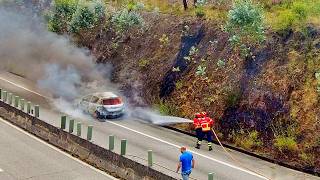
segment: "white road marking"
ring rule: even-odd
[[[58,152],[66,156],[71,159],[76,161],[81,164],[103,175],[108,177],[109,178],[113,180],[120,180],[110,175],[105,172],[98,169],[76,158],[67,153],[52,145],[38,138],[31,134],[16,126],[6,121],[1,118],[0,117],[0,121],[8,125],[22,133],[45,145]],[[0,172],[2,172],[2,169],[0,169]]]
[[[269,179],[265,177],[257,174],[251,171],[243,169],[239,167],[227,163],[213,158],[199,153],[191,150],[187,150],[197,155],[211,160],[222,164],[230,167],[247,173],[258,177],[264,179],[268,180]],[[136,133],[147,137],[161,142],[175,147],[178,148],[182,147],[181,146],[171,143],[161,139],[155,137],[138,131],[127,127],[116,123],[111,121],[105,121],[107,122],[115,125],[126,129]]]
[[[8,80],[1,77],[0,76],[0,80],[6,81],[7,82],[13,85],[25,90],[35,94],[42,97],[50,100],[52,98],[43,95],[37,92],[31,90],[27,88],[13,82]]]
[[[246,170],[242,168],[236,166],[219,160],[213,158],[199,153],[194,151],[189,151],[195,154],[204,158],[206,158],[216,162],[230,167],[247,173],[258,177],[264,179],[268,180],[269,179],[265,177],[248,170]],[[131,131],[136,133],[147,137],[161,142],[175,147],[178,148],[180,148],[180,146],[166,141],[152,136],[141,132],[130,128],[119,124],[111,121],[105,121],[107,122],[123,128]],[[10,81],[0,77],[0,79],[10,83],[11,84],[16,86],[25,90],[33,93],[40,96],[48,99],[51,100],[51,98],[45,96],[40,94],[41,93],[36,92],[22,86]]]

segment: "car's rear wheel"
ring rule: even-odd
[[[98,119],[102,119],[102,115],[101,117],[100,113],[101,112],[95,111],[93,115],[94,117]]]

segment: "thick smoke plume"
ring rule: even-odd
[[[52,95],[53,97],[71,100],[79,96],[93,91],[105,90],[111,88],[111,84],[106,76],[111,70],[110,66],[99,65],[99,67],[95,64],[95,60],[86,49],[74,47],[67,38],[47,31],[39,18],[23,13],[18,13],[12,10],[7,10],[0,7],[0,45],[1,69],[7,71],[19,74],[38,83],[39,87]]]
[[[47,31],[40,18],[31,14],[19,12],[12,9],[8,10],[0,7],[0,58],[1,63],[0,70],[11,72],[21,75],[28,79],[37,83],[38,87],[48,93],[55,99],[52,104],[60,110],[75,117],[88,118],[81,110],[75,109],[71,102],[77,98],[89,93],[100,91],[111,91],[115,92],[117,89],[115,85],[110,82],[111,69],[111,65],[97,65],[93,56],[91,56],[88,50],[75,47],[66,37],[57,35]],[[144,120],[145,122],[162,125],[166,124],[186,122],[191,122],[186,119],[165,116],[161,116],[151,110],[139,108],[135,109],[127,107],[127,114],[132,117]],[[141,97],[135,96],[132,98],[141,100]]]

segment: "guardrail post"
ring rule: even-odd
[[[29,100],[27,103],[27,113],[30,114],[31,112],[31,102]]]
[[[109,138],[109,150],[112,151],[114,150],[114,146],[115,142],[114,139],[114,135],[110,135]]]
[[[19,98],[20,100],[19,96],[15,96],[14,107],[17,108],[19,107]]]
[[[209,173],[208,176],[208,180],[213,180],[214,178],[214,174],[213,173]]]
[[[69,133],[73,133],[74,129],[74,121],[72,118],[69,122]]]
[[[39,105],[35,105],[34,110],[35,108],[35,117],[39,118],[40,113],[40,109]]]
[[[3,91],[3,95],[2,100],[4,102],[6,102],[7,98],[7,91]]]
[[[66,127],[66,122],[67,116],[61,116],[61,127],[60,125],[61,129],[65,129]]]
[[[8,96],[8,102],[6,102],[10,105],[12,105],[12,98],[13,94],[11,93],[9,93]]]
[[[79,121],[77,124],[77,136],[81,136],[81,123]]]
[[[90,141],[92,140],[92,138],[93,126],[91,125],[89,125],[87,131],[87,140]]]
[[[148,150],[148,165],[150,168],[153,164],[152,150]]]
[[[20,99],[20,110],[23,111],[25,110],[24,106],[25,106],[24,102],[26,101],[24,99]]]
[[[126,154],[126,148],[127,140],[126,139],[122,139],[121,142],[121,151],[120,155],[122,155],[122,156]]]

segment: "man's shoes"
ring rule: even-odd
[[[200,149],[200,145],[198,143],[195,148],[198,149]]]
[[[212,147],[209,147],[209,151],[212,151],[213,150]]]

